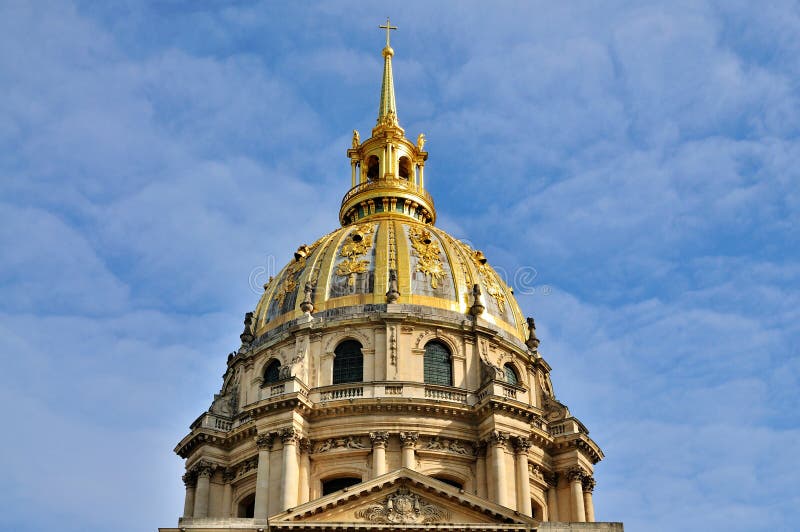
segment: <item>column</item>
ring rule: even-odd
[[[213,464],[202,459],[196,466],[197,476],[197,482],[195,496],[193,518],[206,518],[208,515],[210,484],[210,478],[213,473]]]
[[[596,483],[594,478],[589,475],[585,475],[582,481],[584,503],[586,519],[587,522],[595,522],[592,494]]]
[[[526,438],[518,437],[513,440],[515,454],[516,474],[517,511],[527,516],[532,516],[532,512],[530,492],[530,484],[528,466],[528,451],[531,445],[530,441]]]
[[[224,484],[223,488],[222,511],[222,517],[225,518],[231,517],[232,495],[232,483],[235,477],[235,470],[227,467],[223,472],[222,477]]]
[[[351,159],[351,188],[356,186],[356,161],[355,159]]]
[[[474,448],[476,459],[476,495],[482,498],[487,498],[487,487],[486,464],[486,443],[483,441],[479,441]]]
[[[545,476],[545,479],[548,485],[547,495],[548,515],[548,521],[552,521],[554,522],[559,521],[557,488],[558,484],[558,473],[552,473],[554,474]]]
[[[584,472],[578,468],[573,468],[568,473],[568,477],[570,484],[570,488],[572,508],[572,519],[577,522],[586,522],[586,517],[584,503],[582,484],[582,480],[584,476]]]
[[[309,489],[310,461],[311,443],[308,439],[304,438],[300,441],[299,447],[300,451],[300,460],[299,495],[299,505],[309,501]]]
[[[183,517],[192,517],[194,509],[195,493],[197,478],[194,472],[190,471],[181,476],[186,488],[184,508],[183,513]]]
[[[508,434],[500,431],[493,431],[489,439],[492,457],[491,464],[492,470],[493,488],[490,493],[494,498],[494,502],[503,506],[509,507],[509,502],[507,498],[505,486],[506,477],[505,466],[505,445],[508,439]]]
[[[256,487],[254,511],[254,519],[266,520],[269,514],[269,487],[270,465],[270,452],[273,442],[275,436],[271,433],[261,433],[256,436],[255,441],[258,451],[258,461],[256,477]]]
[[[372,463],[373,474],[373,478],[375,478],[386,473],[386,457],[385,453],[389,435],[389,433],[384,431],[380,431],[378,432],[371,432],[369,435],[372,442],[373,464]]]
[[[283,445],[282,484],[282,499],[281,510],[285,510],[297,506],[299,467],[297,453],[297,444],[299,439],[299,435],[293,427],[281,430],[280,435]]]
[[[420,165],[419,176],[419,184],[420,188],[424,188],[424,165]]]
[[[401,462],[402,467],[414,470],[416,466],[415,451],[415,447],[419,436],[418,432],[400,432],[400,438],[402,447]]]

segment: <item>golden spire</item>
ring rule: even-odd
[[[382,52],[384,59],[384,69],[382,83],[378,117],[377,122],[378,125],[397,125],[397,113],[394,90],[391,59],[394,53],[390,45],[390,31],[399,29],[391,24],[388,16],[385,25],[379,25],[379,29],[386,29],[386,45]]]
[[[407,217],[428,224],[434,224],[436,217],[434,202],[424,185],[424,168],[428,155],[424,149],[425,139],[423,134],[418,135],[416,144],[407,138],[397,119],[391,60],[394,53],[390,45],[390,32],[397,29],[387,17],[386,24],[378,27],[386,30],[386,45],[381,52],[385,60],[378,119],[370,137],[362,142],[359,132],[354,129],[350,148],[346,151],[351,163],[351,188],[343,198],[339,216],[342,225],[348,225],[373,216]]]

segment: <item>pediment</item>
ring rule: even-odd
[[[532,528],[538,524],[536,520],[431,478],[408,469],[399,469],[372,480],[364,482],[294,508],[270,518],[271,527],[295,528],[299,525],[312,527],[341,523],[368,525],[372,527],[409,528],[449,525],[521,525]]]

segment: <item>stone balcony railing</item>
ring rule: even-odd
[[[312,390],[309,395],[309,400],[314,403],[322,403],[330,401],[354,399],[390,398],[415,399],[424,399],[469,405],[476,404],[475,395],[462,389],[451,387],[412,382],[402,382],[393,381],[389,382],[351,383],[322,387]]]
[[[569,418],[557,424],[551,424],[549,427],[549,431],[552,436],[558,436],[581,433],[582,432],[586,432],[581,423],[576,418]]]
[[[528,405],[528,391],[523,387],[496,380],[488,382],[476,392],[471,392],[461,388],[413,382],[384,381],[370,382],[358,382],[327,386],[310,389],[298,379],[292,378],[274,383],[267,384],[259,388],[258,401],[280,400],[292,396],[298,396],[314,404],[323,404],[328,402],[385,398],[389,399],[422,400],[471,406],[491,398],[514,401]],[[192,424],[192,428],[203,428],[226,432],[233,430],[253,420],[250,413],[246,410],[232,417],[209,412],[202,415]],[[555,435],[554,430],[562,430],[551,428],[551,433]]]

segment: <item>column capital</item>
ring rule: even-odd
[[[254,441],[259,450],[270,450],[273,444],[274,440],[274,433],[261,433],[256,436]]]
[[[586,474],[582,479],[582,483],[583,491],[589,493],[593,492],[594,488],[595,488],[596,482],[593,476]]]
[[[375,432],[370,432],[369,436],[372,442],[373,447],[381,447],[385,448],[387,444],[389,437],[389,431],[377,431]]]
[[[232,468],[225,468],[222,472],[222,478],[225,483],[229,483],[233,481],[235,479],[236,475],[236,470]]]
[[[414,448],[419,437],[419,432],[400,432],[399,435],[403,447],[410,448]]]
[[[517,454],[527,454],[527,453],[531,446],[531,442],[528,438],[517,436],[512,437],[512,442],[514,450]]]
[[[497,446],[504,446],[507,442],[509,438],[509,434],[507,432],[499,431],[493,431],[487,438],[489,444]]]
[[[544,474],[543,477],[549,488],[556,488],[558,484],[559,478],[559,474],[555,472],[547,474]]]
[[[296,445],[300,438],[300,434],[292,427],[288,428],[282,429],[279,433],[281,440],[284,445]]]
[[[299,448],[302,453],[310,454],[312,450],[313,445],[312,441],[307,438],[301,438],[299,441]]]
[[[197,481],[197,476],[195,471],[190,470],[185,473],[182,477],[182,481],[183,481],[186,488],[192,488],[196,487]]]
[[[579,467],[575,467],[570,469],[565,473],[570,482],[582,482],[583,478],[587,475],[585,471]]]
[[[210,478],[216,469],[217,465],[209,461],[203,459],[197,462],[192,468],[198,478],[206,477]]]

